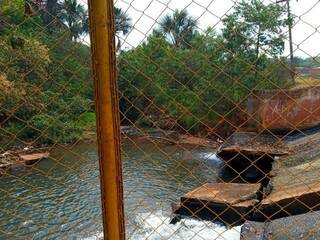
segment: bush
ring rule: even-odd
[[[197,33],[191,42],[191,48],[178,48],[168,43],[163,37],[156,35],[149,37],[148,41],[137,47],[120,54],[118,66],[119,70],[119,86],[121,94],[120,103],[120,108],[123,118],[133,122],[138,120],[137,124],[150,125],[143,115],[159,115],[163,112],[176,119],[181,128],[194,132],[209,127],[214,127],[218,124],[222,117],[227,115],[238,104],[242,104],[246,99],[251,89],[259,88],[270,89],[286,86],[287,81],[280,66],[286,67],[286,63],[276,58],[261,57],[258,70],[253,69],[255,59],[245,54],[239,54],[228,61],[225,57],[225,53],[222,46],[224,42],[222,38],[211,30],[203,35]]]
[[[38,143],[70,143],[80,138],[84,131],[92,130],[95,123],[95,117],[93,112],[93,84],[91,78],[90,48],[86,45],[72,40],[65,32],[67,28],[63,25],[53,31],[43,22],[41,16],[24,17],[24,0],[14,0],[1,3],[0,10],[2,15],[0,23],[0,117],[2,132],[0,138],[0,142],[4,141],[7,136],[17,136],[17,141],[26,141]]]

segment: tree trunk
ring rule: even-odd
[[[255,77],[257,80],[258,74],[259,60],[260,46],[260,42],[261,30],[260,26],[259,26],[257,38],[256,48],[256,52],[255,67]]]
[[[43,20],[46,25],[50,24],[55,17],[57,17],[58,11],[58,0],[47,0],[45,9],[42,15],[42,18]]]
[[[293,46],[292,28],[291,16],[290,3],[290,1],[288,0],[287,3],[287,9],[289,24],[289,37],[290,55],[290,72],[292,84],[296,83],[295,82],[295,68],[294,63]]]
[[[117,40],[117,43],[116,52],[120,52],[121,48],[121,41],[119,36],[116,36]]]

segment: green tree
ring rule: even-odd
[[[249,25],[256,33],[256,57],[259,58],[260,49],[264,49],[268,55],[276,57],[283,53],[284,47],[284,42],[285,38],[284,27],[288,25],[288,19],[286,19],[286,9],[278,4],[274,4],[264,5],[260,0],[255,0],[248,4],[242,4],[239,10],[243,12],[243,17],[246,18]]]
[[[171,119],[178,119],[176,127],[187,128],[194,131],[202,129],[206,126],[214,126],[218,118],[218,113],[224,114],[227,109],[227,103],[221,104],[216,104],[222,96],[221,94],[229,87],[224,82],[219,73],[219,59],[221,38],[211,31],[206,34],[196,33],[190,44],[190,48],[178,48],[172,45],[162,36],[154,35],[150,36],[146,42],[136,48],[121,53],[119,57],[118,67],[119,71],[119,87],[122,94],[120,101],[120,108],[122,113],[125,113],[124,119],[133,122],[139,119],[144,124],[148,122],[151,124],[155,123],[164,128],[169,127],[165,125],[161,125],[161,119],[168,115]],[[141,116],[140,112],[144,112],[147,114]],[[151,117],[154,116],[155,122]]]
[[[285,17],[286,10],[282,6],[274,4],[265,4],[260,0],[244,0],[235,7],[235,11],[224,19],[225,28],[223,30],[223,35],[227,44],[227,49],[233,53],[242,50],[249,54],[254,54],[257,62],[260,54],[273,57],[277,57],[284,52],[284,41],[285,37],[283,29],[289,23]]]
[[[285,8],[275,4],[265,4],[260,0],[242,0],[235,8],[234,12],[226,17],[223,21],[224,25],[222,32],[224,42],[223,46],[225,50],[225,71],[230,77],[232,81],[230,84],[233,92],[234,100],[241,100],[241,96],[245,96],[246,89],[261,86],[265,87],[279,82],[287,82],[287,79],[268,79],[268,73],[264,70],[269,68],[268,65],[273,64],[276,58],[283,64],[280,60],[280,56],[284,50],[284,41],[285,39],[284,28],[288,23]]]
[[[79,4],[77,0],[66,0],[62,3],[61,8],[60,19],[66,24],[69,29],[71,36],[72,40],[77,40],[80,36],[86,32],[88,28],[87,25],[88,21],[87,18],[87,12],[84,7],[83,5]]]
[[[159,28],[155,30],[155,33],[162,35],[166,38],[168,42],[172,44],[176,47],[185,48],[189,48],[193,37],[196,31],[198,22],[197,20],[190,16],[186,10],[177,10],[171,15],[166,15],[160,20],[160,24]]]
[[[20,140],[38,144],[57,142],[68,143],[80,138],[86,130],[91,130],[94,125],[93,92],[91,77],[90,48],[78,41],[74,41],[64,32],[68,30],[67,23],[61,22],[60,11],[53,17],[57,20],[55,25],[45,23],[42,13],[26,16],[24,6],[25,0],[5,0],[4,4],[0,5],[1,18],[0,23],[0,119],[1,123],[0,134],[0,143],[9,147],[8,138],[11,144],[19,144]],[[62,1],[56,1],[60,7]]]
[[[121,40],[119,34],[125,35],[129,33],[129,32],[132,28],[132,21],[128,14],[125,12],[120,8],[115,7],[114,9],[115,25],[115,29],[118,43],[117,44],[117,50],[118,52],[121,48]]]

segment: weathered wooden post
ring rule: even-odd
[[[89,0],[90,30],[93,72],[95,87],[95,96],[97,120],[97,130],[99,154],[102,203],[104,230],[104,238],[112,240],[125,240],[123,208],[122,172],[121,168],[120,145],[120,137],[119,118],[118,103],[116,85],[116,68],[115,45],[115,40],[113,18],[113,0]]]

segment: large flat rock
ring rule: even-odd
[[[180,199],[180,203],[174,212],[175,213],[180,215],[196,217],[202,219],[207,219],[213,221],[218,221],[230,225],[238,224],[248,219],[255,205],[257,204],[259,196],[260,184],[248,184],[226,183],[218,183],[212,184],[208,183],[188,193]]]
[[[20,159],[20,161],[21,161],[28,165],[31,164],[32,164],[38,161],[49,157],[49,152],[41,152],[43,153],[38,153],[24,154],[20,154],[18,155]]]
[[[271,179],[272,192],[263,199],[258,209],[254,215],[254,219],[257,220],[262,221],[284,217],[320,210],[320,178],[319,180],[320,172],[320,160],[316,160],[305,164],[290,168],[284,168],[280,169],[276,176]]]

